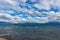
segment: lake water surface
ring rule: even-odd
[[[0,34],[5,34],[10,33],[11,37],[10,35],[10,40],[60,40],[60,25],[43,25],[39,26],[0,26]]]

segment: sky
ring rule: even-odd
[[[17,23],[42,23],[55,22],[60,22],[60,0],[0,0],[0,22],[4,22]]]

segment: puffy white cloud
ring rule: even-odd
[[[55,21],[59,22],[60,21],[59,16],[60,18],[60,12],[55,13],[55,12],[52,11],[48,12],[42,12],[39,14],[39,12],[35,12],[37,13],[33,12],[32,11],[33,15],[38,15],[38,16],[33,18],[34,17],[28,16],[28,18],[22,18],[18,15],[14,16],[12,16],[9,14],[2,11],[1,10],[0,17],[1,20],[0,21],[7,22],[15,23],[19,23],[20,22],[21,23],[28,22],[32,23],[30,22],[37,23],[45,23],[53,21],[57,22]],[[39,15],[40,17],[38,17]],[[36,14],[34,14],[34,13],[35,13]]]
[[[44,0],[46,1],[41,1],[41,3],[38,3],[34,4],[34,7],[41,9],[49,10],[50,8],[50,3],[49,5],[48,1]]]
[[[8,3],[12,5],[14,5],[18,4],[18,2],[11,0],[3,0],[3,1]]]
[[[24,23],[24,22],[32,22],[33,23],[34,22],[35,23],[36,22],[36,23],[47,23],[47,22],[51,22],[51,21],[53,22],[54,21],[56,22],[57,21],[57,22],[60,22],[60,12],[56,12],[56,13],[54,11],[49,11],[51,8],[52,5],[55,8],[56,7],[56,8],[59,8],[60,7],[60,4],[59,3],[60,3],[60,0],[38,0],[38,1],[37,0],[30,0],[31,2],[37,2],[33,4],[25,3],[27,2],[27,0],[0,0],[0,23],[2,20],[3,22],[12,22],[12,23],[18,23],[19,21],[20,23]],[[37,9],[35,9],[35,8],[38,8],[40,10],[44,9],[44,10],[48,10],[48,12],[45,12],[45,11],[41,12],[38,11]],[[23,16],[27,16],[27,18],[23,18]],[[14,16],[10,14],[17,14]],[[34,7],[36,7],[34,8]],[[59,10],[60,10],[60,9]],[[22,16],[22,17],[21,17]]]
[[[59,9],[60,5],[59,2],[60,4],[60,0],[39,0],[39,2],[35,4],[34,3],[34,7],[39,8],[37,9],[41,9],[50,10],[51,8],[51,6],[56,7],[58,7]]]

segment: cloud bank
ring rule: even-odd
[[[60,3],[59,5],[60,1],[60,0],[0,0],[0,22],[5,22],[18,23],[28,23],[26,22],[31,23],[41,23],[54,22],[60,22]]]

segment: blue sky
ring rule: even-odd
[[[5,22],[18,23],[23,23],[27,22],[32,23],[41,23],[54,22],[60,22],[60,0],[0,0],[0,22]]]

